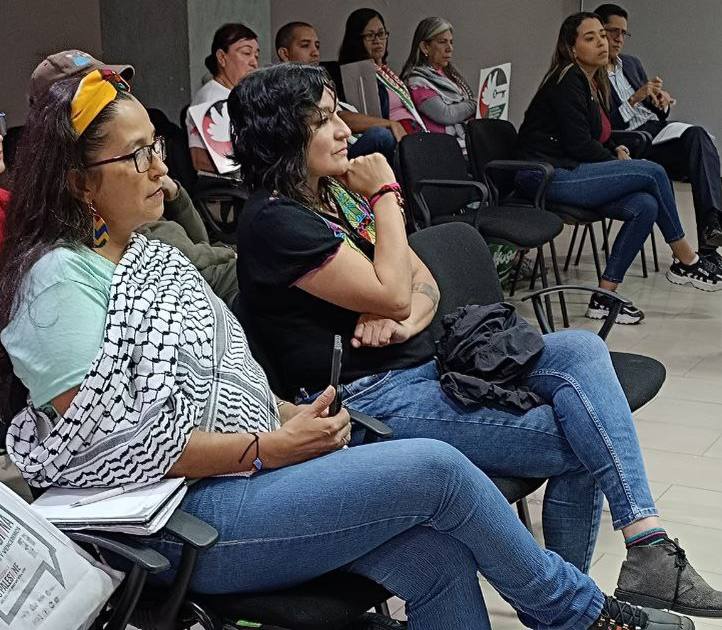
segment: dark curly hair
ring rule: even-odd
[[[335,95],[334,83],[323,67],[290,63],[283,63],[256,71],[244,78],[230,93],[228,103],[234,159],[239,165],[243,180],[252,191],[261,188],[278,193],[305,204],[312,203],[314,196],[307,183],[308,176],[306,150],[312,135],[311,124],[322,116],[318,104],[326,88]]]
[[[374,18],[378,18],[382,23],[385,30],[386,26],[383,17],[378,11],[368,8],[361,8],[352,12],[347,19],[343,39],[340,47],[338,63],[342,65],[355,62],[370,58],[363,41],[362,34],[368,23]],[[388,40],[387,45],[382,61],[385,65],[388,55]]]
[[[69,185],[68,176],[72,170],[81,170],[102,145],[105,135],[105,124],[115,116],[117,104],[120,100],[132,98],[128,93],[118,92],[116,99],[108,104],[79,137],[71,125],[70,105],[82,77],[74,77],[54,83],[43,98],[35,102],[31,108],[23,132],[10,185],[11,197],[7,211],[4,238],[0,252],[0,331],[8,325],[16,297],[30,268],[47,252],[59,246],[79,247],[92,245],[93,226],[91,214],[83,203],[74,197]],[[0,344],[0,418],[7,418],[8,393],[13,379],[12,367],[4,349]]]

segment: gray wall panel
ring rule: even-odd
[[[216,30],[226,22],[242,22],[259,34],[260,60],[263,66],[271,61],[271,44],[269,35],[271,26],[271,0],[187,0],[188,18],[188,39],[190,66],[190,78],[191,94],[201,87],[203,78],[208,73],[203,61],[210,52],[213,36]]]
[[[102,52],[100,29],[99,0],[63,0],[59,3],[46,0],[1,0],[0,5],[0,105],[0,110],[7,113],[10,127],[24,123],[27,110],[26,94],[29,77],[36,65],[49,54],[65,49],[74,48],[82,49],[96,56],[100,56]]]
[[[100,0],[101,16],[101,29],[104,55],[103,61],[118,60],[132,64],[137,71],[133,83],[133,92],[146,106],[161,109],[173,122],[177,121],[181,107],[190,100],[188,70],[187,14],[185,0],[166,0],[156,3],[145,0]]]
[[[673,119],[701,124],[716,136],[718,147],[722,136],[722,60],[720,45],[722,38],[722,2],[718,0],[696,0],[692,1],[674,0],[621,0],[617,2],[630,13],[629,30],[633,35],[624,46],[626,51],[640,58],[649,76],[659,75],[664,81],[665,88],[678,100],[672,114]],[[592,11],[598,5],[585,0],[584,8]]]

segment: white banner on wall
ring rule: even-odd
[[[509,110],[511,63],[506,63],[482,69],[480,75],[478,97],[477,118],[488,118],[508,120]]]

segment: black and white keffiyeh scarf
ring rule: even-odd
[[[82,487],[154,482],[161,479],[180,456],[193,429],[226,433],[275,430],[279,425],[276,404],[265,374],[252,357],[241,325],[182,253],[170,246],[135,234],[114,273],[101,348],[70,407],[61,418],[29,406],[13,419],[7,435],[7,452],[30,484],[37,487],[60,486]]]

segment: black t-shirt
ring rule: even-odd
[[[277,394],[292,398],[301,387],[312,393],[329,385],[333,336],[337,333],[343,337],[344,347],[341,382],[348,383],[367,375],[417,365],[434,356],[434,343],[428,328],[405,343],[381,348],[352,348],[350,344],[359,314],[313,296],[293,285],[304,275],[320,267],[338,251],[348,237],[337,225],[291,199],[271,197],[266,191],[259,191],[248,200],[239,219],[237,273],[244,314],[242,318],[247,334],[256,340],[281,385]],[[368,237],[368,223],[374,219],[371,214],[364,223],[366,238],[354,233],[355,246],[373,257],[373,245]]]

